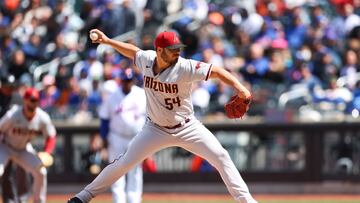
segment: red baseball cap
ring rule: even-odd
[[[163,31],[165,32],[160,32],[156,37],[154,42],[155,48],[159,47],[161,48],[176,49],[186,47],[186,45],[182,44],[175,32],[167,31]]]
[[[34,99],[39,100],[40,96],[39,92],[34,88],[30,87],[28,88],[27,88],[24,94],[23,98],[26,99]]]

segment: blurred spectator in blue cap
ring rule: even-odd
[[[132,68],[128,68],[121,70],[119,73],[119,78],[123,81],[130,81],[134,79],[135,77],[135,73]]]
[[[121,81],[120,84],[121,89],[124,94],[128,94],[131,90],[133,85],[135,85],[136,79],[136,74],[133,68],[124,68],[126,69],[122,69],[119,74],[119,77]]]
[[[133,81],[133,84],[138,86],[142,87],[143,80],[141,72],[139,72],[137,67],[135,65],[135,67],[130,64],[124,63],[124,66],[121,67],[124,67],[120,69],[119,76],[118,76],[121,81],[119,82],[121,83],[124,81]]]

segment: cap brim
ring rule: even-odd
[[[177,44],[169,46],[165,47],[168,49],[177,49],[186,47],[186,45],[182,44]]]

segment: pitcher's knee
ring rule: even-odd
[[[219,164],[221,165],[226,162],[231,161],[231,159],[229,153],[224,149],[222,150],[220,151],[222,152],[217,153],[216,156],[217,157],[215,165],[219,165]]]
[[[134,166],[138,163],[134,161],[126,158],[124,157],[125,158],[116,159],[114,162],[114,163],[118,169],[128,171],[134,167]]]
[[[228,151],[223,148],[217,155],[219,158],[219,159],[224,160],[230,159],[230,155],[229,155]]]

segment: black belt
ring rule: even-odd
[[[190,121],[190,118],[186,118],[184,121],[179,123],[179,124],[172,126],[162,126],[155,123],[157,125],[164,128],[169,129],[175,129],[181,127]],[[148,117],[148,118],[150,121],[152,120]]]

